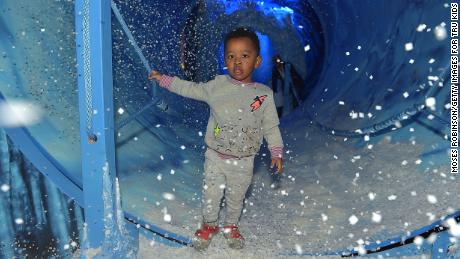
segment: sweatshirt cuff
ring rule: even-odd
[[[274,158],[282,158],[283,151],[283,147],[273,147],[271,148],[270,149],[271,157]]]
[[[175,78],[170,76],[164,75],[162,75],[159,81],[160,88],[161,87],[165,88],[169,89],[169,88],[171,85],[174,79]]]

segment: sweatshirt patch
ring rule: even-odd
[[[214,137],[217,138],[219,134],[221,129],[220,128],[217,124],[214,128]]]
[[[252,108],[251,112],[252,112],[260,108],[262,104],[267,96],[268,95],[264,95],[262,96],[257,96],[254,98],[254,102],[251,103],[250,107]]]

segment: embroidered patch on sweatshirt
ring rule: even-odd
[[[262,96],[257,96],[254,98],[254,102],[251,103],[250,107],[252,108],[251,112],[252,112],[260,108],[262,104],[267,96],[268,95],[264,95]]]
[[[214,128],[214,136],[216,139],[219,134],[221,129],[220,128],[218,124],[216,124]]]

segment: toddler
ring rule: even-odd
[[[278,126],[279,122],[272,91],[269,87],[252,81],[252,75],[255,69],[259,67],[262,61],[260,54],[260,46],[258,37],[254,32],[246,28],[239,28],[227,34],[224,41],[224,59],[229,75],[219,75],[207,83],[195,83],[164,75],[154,70],[149,75],[149,80],[156,79],[160,86],[182,96],[206,102],[210,107],[210,113],[205,138],[207,149],[205,153],[204,178],[202,202],[203,224],[196,232],[193,241],[194,248],[201,251],[208,247],[212,237],[219,232],[218,216],[220,209],[220,203],[225,191],[226,214],[223,226],[223,234],[231,248],[240,249],[244,247],[244,239],[238,228],[238,223],[246,192],[252,180],[254,159],[265,137],[271,154],[271,167],[276,166],[278,174],[282,174],[282,159],[283,143]]]

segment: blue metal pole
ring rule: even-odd
[[[447,258],[448,253],[449,239],[449,235],[448,231],[445,231],[438,233],[435,241],[432,246],[431,257],[431,259],[440,259]]]
[[[111,26],[111,5],[110,0],[75,0],[76,24],[77,63],[79,99],[81,146],[84,210],[85,220],[87,227],[87,236],[90,248],[100,248],[104,240],[104,216],[103,183],[103,171],[108,169],[112,181],[116,174],[115,167],[114,118],[112,80],[112,57]],[[114,209],[110,214],[115,215]]]

